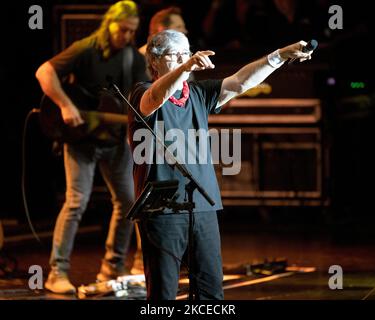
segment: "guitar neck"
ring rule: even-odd
[[[81,114],[86,121],[93,121],[91,120],[98,121],[108,124],[127,124],[128,122],[128,117],[127,115],[111,113],[94,111],[80,111]]]

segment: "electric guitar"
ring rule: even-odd
[[[128,119],[126,112],[126,107],[114,95],[111,91],[102,91],[99,97],[99,99],[95,98],[80,87],[68,84],[64,84],[63,89],[78,109],[85,123],[75,127],[70,126],[64,123],[60,109],[48,96],[44,95],[41,100],[39,117],[41,128],[45,135],[55,141],[73,143],[85,141],[93,141],[98,144],[109,146],[117,144],[124,139],[126,132],[126,126]]]

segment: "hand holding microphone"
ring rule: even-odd
[[[289,64],[293,63],[297,58],[301,62],[302,62],[306,60],[310,60],[312,52],[317,48],[318,44],[317,40],[313,39],[308,42],[302,41],[299,42],[280,49],[280,55],[283,59],[287,60],[290,59],[288,63]]]

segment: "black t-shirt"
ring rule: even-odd
[[[123,49],[115,51],[107,58],[103,57],[101,49],[97,48],[97,36],[89,36],[73,43],[73,44],[63,51],[49,60],[56,72],[60,80],[64,81],[70,75],[74,76],[73,86],[65,84],[63,84],[65,91],[79,109],[87,110],[95,110],[106,112],[122,114],[126,114],[128,106],[114,92],[102,90],[109,87],[109,81],[117,85],[123,94],[127,96],[131,88],[136,82],[148,80],[145,68],[145,61],[143,56],[132,46],[128,46]],[[86,139],[80,142],[93,142],[97,145],[110,146],[123,142],[126,131],[126,127],[122,124],[100,124]]]
[[[108,79],[116,84],[126,96],[129,92],[132,85],[140,81],[148,81],[145,69],[145,62],[144,58],[135,47],[129,46],[121,50],[116,51],[107,59],[103,58],[101,50],[97,46],[97,40],[96,36],[89,36],[73,43],[73,44],[63,51],[49,60],[55,69],[60,79],[70,74],[74,74],[76,83],[81,87],[88,91],[92,95],[97,97],[101,89],[108,86]],[[124,57],[131,60],[131,73],[124,75]]]
[[[190,95],[184,107],[180,107],[168,101],[151,115],[145,118],[148,124],[157,132],[158,136],[163,138],[165,143],[183,163],[214,201],[215,205],[211,206],[199,192],[195,190],[193,196],[196,212],[220,210],[222,206],[220,192],[211,158],[210,140],[207,134],[208,130],[208,115],[220,112],[220,108],[216,108],[221,88],[222,80],[189,81]],[[155,155],[163,148],[153,146],[152,164],[140,163],[135,159],[134,170],[135,190],[138,197],[148,181],[178,180],[179,182],[178,197],[177,202],[183,202],[185,198],[185,186],[188,181],[177,169],[172,169],[163,157]],[[134,134],[139,128],[146,132],[144,124],[135,118],[135,114],[129,109],[129,137],[134,157],[138,156],[145,145],[144,140],[134,141]],[[151,83],[143,82],[136,85],[130,96],[130,102],[139,111],[141,98]],[[199,139],[193,138],[199,129],[201,133]],[[181,96],[181,91],[177,91],[174,95],[177,99]],[[198,158],[203,154],[207,155],[202,159]],[[165,163],[160,163],[162,159]]]

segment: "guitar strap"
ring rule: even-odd
[[[122,80],[123,84],[122,86],[126,96],[128,95],[132,85],[133,81],[133,74],[132,70],[134,58],[134,51],[133,47],[130,45],[126,47],[125,47],[123,51],[123,73]]]
[[[123,142],[127,132],[127,126],[123,124],[108,124],[106,125],[102,125],[96,130],[97,144],[102,145],[113,146]],[[134,57],[134,50],[132,46],[128,46],[123,49],[122,66],[122,81],[121,88],[125,96],[128,95],[132,85],[133,79],[133,74],[132,69]],[[117,98],[114,92],[102,91],[100,95],[100,102],[98,111],[111,112],[122,114],[127,114],[128,107],[124,102]]]
[[[123,63],[122,86],[124,91],[124,95],[127,97],[130,92],[131,87],[133,83],[133,71],[134,51],[133,46],[129,45],[124,48],[123,53]],[[123,125],[121,127],[121,135],[122,137],[126,137],[127,131],[127,127]],[[124,107],[124,114],[128,114],[128,106],[124,105],[124,101],[122,103]]]

